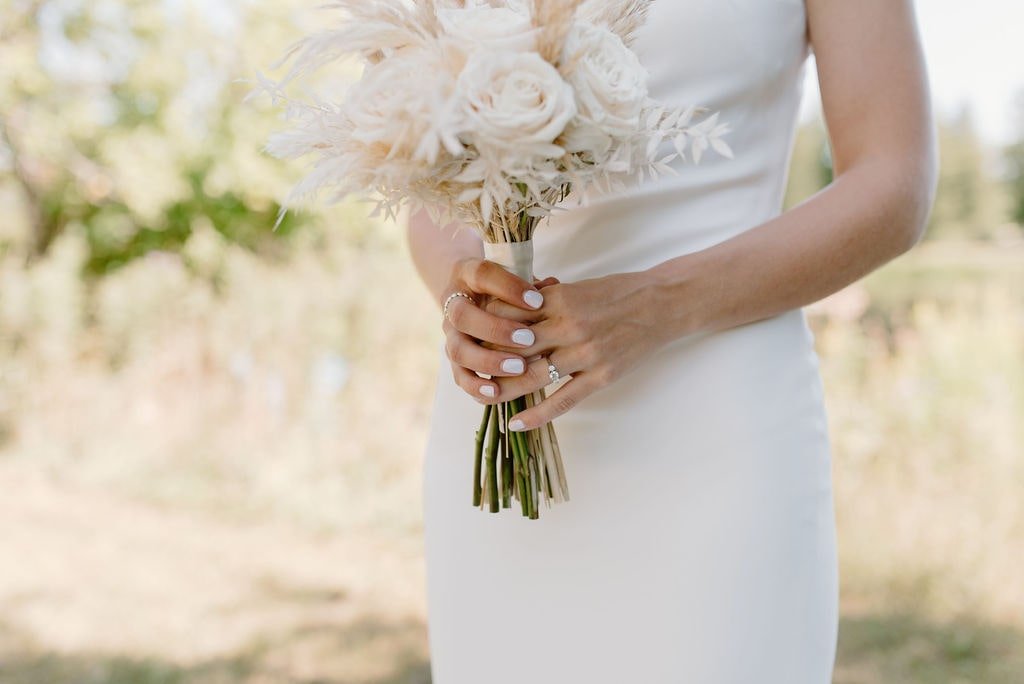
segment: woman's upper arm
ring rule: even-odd
[[[807,0],[808,31],[817,66],[823,112],[831,144],[834,176],[839,183],[850,169],[864,186],[873,211],[884,216],[883,221],[891,228],[900,232],[900,249],[912,246],[923,234],[936,193],[938,154],[928,75],[912,0]]]
[[[452,267],[458,259],[468,256],[482,256],[483,252],[480,239],[471,228],[454,222],[440,227],[433,221],[426,210],[409,212],[406,229],[407,241],[413,263],[421,278],[433,294],[440,296],[449,278]]]
[[[937,151],[929,81],[912,0],[806,0],[809,36],[817,65],[823,112],[831,139],[834,170],[837,175],[861,160],[885,158],[915,165],[924,186],[934,182]]]

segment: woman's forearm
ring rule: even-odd
[[[938,152],[925,62],[911,0],[862,0],[856,3],[807,0],[808,34],[814,50],[824,118],[828,128],[836,179],[830,185],[793,209],[710,248],[667,261],[641,273],[652,281],[653,322],[664,320],[666,334],[676,336],[697,331],[715,331],[766,318],[817,301],[853,282],[910,248],[920,239],[935,195]]]
[[[454,223],[439,227],[433,222],[426,211],[420,211],[410,215],[407,226],[408,244],[415,268],[440,308],[447,293],[444,290],[449,281],[453,265],[460,259],[471,256],[483,257],[482,241],[470,227]]]
[[[865,161],[850,168],[827,187],[799,205],[762,224],[704,250],[667,260],[644,272],[651,280],[651,308],[670,339],[690,333],[715,331],[763,319],[820,300],[860,278],[909,249],[920,239],[932,202],[935,184],[928,164],[917,166],[878,159]],[[922,168],[925,177],[915,175]]]

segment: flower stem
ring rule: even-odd
[[[483,415],[480,426],[476,433],[474,460],[473,483],[473,506],[476,507],[480,506],[482,497],[481,474],[481,465],[484,440],[488,424],[492,410],[492,405],[485,405]]]
[[[535,487],[530,463],[533,458],[529,449],[525,434],[521,432],[513,432],[514,438],[518,443],[520,452],[523,456],[521,460],[523,483],[521,494],[524,500],[528,517],[534,518],[536,511],[534,495]],[[516,398],[512,403],[515,410],[513,415],[525,409],[525,398]]]
[[[500,431],[502,474],[502,508],[511,508],[511,500],[512,488],[511,483],[513,466],[508,443],[508,432],[505,426],[507,423],[507,414],[505,405],[502,403],[499,421],[502,430]]]
[[[490,412],[490,438],[488,444],[487,462],[488,484],[488,496],[491,513],[499,512],[500,508],[500,501],[498,496],[497,475],[497,457],[499,433],[497,419],[498,421],[498,413],[495,409]]]
[[[516,487],[516,496],[520,500],[522,516],[529,517],[528,489],[526,478],[528,453],[524,450],[524,445],[520,439],[521,435],[517,432],[509,431],[507,434],[509,438],[513,456],[513,475]],[[517,407],[514,399],[505,405],[509,411],[508,416],[514,415]]]

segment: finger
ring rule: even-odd
[[[493,261],[474,257],[461,260],[458,264],[457,273],[464,283],[475,292],[494,296],[510,304],[526,310],[536,310],[542,306],[543,296],[533,285]]]
[[[481,303],[480,308],[485,311],[505,319],[516,321],[520,323],[529,324],[541,319],[538,311],[527,311],[498,299],[490,298]]]
[[[547,317],[544,309],[532,311],[524,310],[517,306],[511,305],[500,299],[489,297],[484,297],[480,305],[484,310],[504,318],[528,323],[537,321]],[[535,286],[540,289],[561,283],[553,275],[541,280],[535,281]]]
[[[535,335],[529,327],[517,321],[507,319],[486,311],[467,299],[459,296],[448,307],[448,321],[458,330],[480,340],[494,344],[521,348],[531,346],[535,341]]]
[[[518,397],[537,390],[551,384],[548,367],[550,357],[547,354],[529,358],[526,367],[525,372],[514,377],[504,377],[497,381],[499,386],[499,396],[506,397]],[[562,378],[570,376],[583,370],[585,366],[577,356],[576,350],[569,348],[559,348],[558,359],[554,362]]]
[[[499,389],[496,383],[489,379],[482,378],[466,368],[456,363],[451,362],[453,377],[457,385],[475,399],[483,403],[492,403],[497,401]]]
[[[596,381],[591,380],[592,374],[583,372],[575,375],[538,404],[515,414],[508,424],[509,429],[516,431],[528,430],[540,427],[570,410],[600,386]]]
[[[514,376],[524,373],[527,364],[524,357],[516,354],[484,348],[469,336],[456,329],[449,327],[446,335],[445,348],[446,355],[451,361],[472,371],[482,372],[494,376]]]
[[[506,345],[498,345],[488,342],[479,342],[486,348],[515,353],[524,356],[528,362],[538,355],[548,353],[559,347],[567,347],[577,341],[566,336],[565,332],[559,325],[557,321],[550,319],[542,319],[538,321],[522,321],[534,333],[534,344],[525,347]]]

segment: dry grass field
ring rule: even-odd
[[[360,242],[313,237],[276,261],[258,258],[199,229],[182,256],[151,254],[93,286],[76,277],[83,251],[73,231],[33,268],[0,263],[0,681],[6,684],[277,683],[411,684],[429,682],[420,511],[420,464],[440,338],[436,310],[415,279],[397,232]],[[843,598],[837,684],[1024,682],[1024,503],[1024,248],[929,244],[810,310],[822,361],[835,449],[834,470]]]

